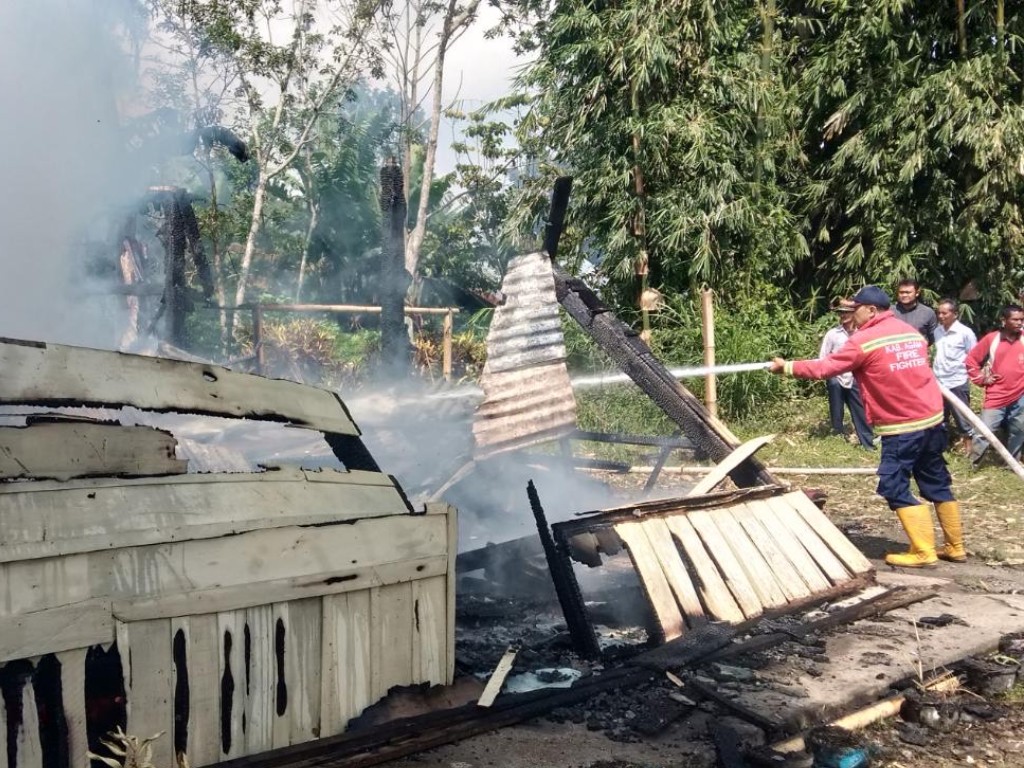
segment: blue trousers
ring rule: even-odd
[[[885,436],[881,437],[881,460],[877,473],[879,478],[877,493],[885,499],[893,510],[917,505],[921,502],[911,493],[910,478],[914,479],[922,496],[929,502],[954,501],[951,489],[951,477],[943,455],[948,439],[945,425],[941,424],[927,429],[903,434]]]
[[[844,388],[833,379],[826,381],[827,387],[831,427],[833,434],[843,435],[844,407],[849,407],[852,422],[860,444],[863,448],[874,449],[872,429],[868,424],[858,385],[854,383],[852,387],[848,389]]]

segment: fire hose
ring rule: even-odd
[[[999,454],[1014,473],[1024,481],[1024,467],[1012,455],[995,435],[973,411],[950,391],[940,384],[939,388],[943,396],[953,409],[969,422],[980,435],[984,437]]]

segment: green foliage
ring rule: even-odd
[[[776,356],[795,359],[816,357],[822,335],[835,320],[831,316],[812,323],[788,302],[785,292],[765,285],[758,294],[741,297],[732,301],[720,301],[715,308],[715,361],[719,364],[767,361]],[[805,393],[814,385],[761,371],[717,376],[716,386],[720,414],[727,420],[742,419]],[[670,366],[698,366],[703,364],[702,324],[699,295],[681,295],[669,299],[655,322],[652,341],[654,352]],[[684,384],[703,398],[704,380],[698,378],[685,380]]]
[[[980,293],[982,313],[1014,295],[1024,281],[1024,164],[1024,8],[1001,0],[970,6],[960,18],[954,4],[885,0],[780,0],[658,3],[653,0],[558,0],[546,21],[527,42],[539,51],[510,101],[526,99],[530,109],[515,128],[529,168],[509,223],[521,237],[536,232],[555,175],[570,174],[576,180],[563,253],[573,269],[585,258],[598,262],[611,300],[626,307],[637,300],[636,266],[649,259],[651,284],[670,295],[707,283],[724,294],[753,293],[765,282],[801,299],[846,293],[867,281],[893,288],[900,277],[917,276],[936,295],[957,295],[971,280]]]

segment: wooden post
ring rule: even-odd
[[[405,299],[411,279],[405,268],[405,241],[407,212],[402,169],[392,157],[380,170],[380,203],[382,218],[381,257],[379,291],[381,310],[380,326],[381,336],[381,361],[385,377],[406,377],[411,370],[412,350],[405,324]]]
[[[263,323],[262,310],[259,306],[252,308],[252,319],[253,349],[256,366],[256,373],[263,376],[265,372],[265,358],[263,344]]]
[[[450,308],[445,315],[443,321],[442,356],[442,365],[443,377],[445,381],[450,381],[452,373],[452,343],[453,321],[453,313]]]
[[[704,345],[704,365],[710,367],[715,366],[715,351],[713,301],[713,290],[704,287],[701,294],[702,326]],[[710,414],[714,417],[718,416],[717,401],[717,382],[714,373],[709,373],[705,378],[705,404]]]

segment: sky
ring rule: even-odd
[[[508,92],[517,69],[523,66],[523,61],[517,58],[507,38],[485,39],[484,32],[498,22],[499,18],[497,10],[484,3],[478,20],[455,45],[450,52],[446,68],[445,88],[446,104],[456,100],[462,103],[464,111],[476,109]],[[453,136],[457,136],[458,126],[449,121],[441,126],[437,162],[438,171],[442,174],[453,169],[457,158],[450,148]]]

